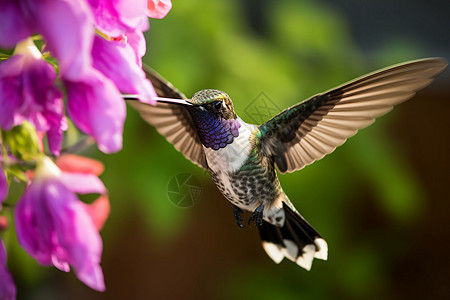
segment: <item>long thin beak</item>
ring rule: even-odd
[[[156,97],[151,100],[155,100],[158,102],[175,104],[191,106],[193,105],[185,100],[187,99],[163,98],[165,97]],[[122,95],[124,100],[136,100],[141,99],[142,101],[142,97],[140,95],[132,94],[125,94],[123,95]]]

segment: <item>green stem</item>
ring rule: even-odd
[[[95,141],[92,137],[88,136],[80,140],[76,143],[75,144],[65,148],[61,150],[61,153],[74,153],[79,152],[91,146],[95,143]]]
[[[6,143],[4,139],[4,132],[1,128],[0,131],[0,139],[1,149],[2,161],[5,163],[8,158],[7,152]]]

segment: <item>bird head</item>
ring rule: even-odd
[[[185,100],[194,106],[197,106],[209,111],[214,114],[219,116],[223,119],[227,120],[236,119],[237,116],[234,110],[233,104],[229,96],[225,92],[218,90],[210,89],[206,89],[198,92],[193,95],[192,99]]]

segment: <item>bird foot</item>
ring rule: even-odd
[[[245,223],[241,215],[243,213],[241,209],[238,207],[234,205],[232,205],[233,209],[233,213],[235,220],[236,224],[241,228],[245,227],[246,226],[242,223]]]
[[[260,204],[255,210],[252,214],[248,222],[249,226],[252,221],[255,221],[256,226],[261,226],[263,223],[263,217],[264,205],[262,204]]]

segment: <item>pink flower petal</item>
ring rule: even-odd
[[[85,209],[84,203],[77,201],[75,209],[76,212],[71,220],[74,232],[74,239],[77,243],[72,243],[69,241],[71,247],[70,251],[72,260],[71,264],[74,268],[78,278],[88,286],[97,291],[104,291],[105,288],[102,270],[100,266],[100,261],[102,249],[102,240],[91,218]],[[62,214],[61,217],[65,217]]]
[[[20,125],[24,120],[28,121],[34,125],[38,131],[47,133],[50,151],[57,156],[60,150],[62,138],[62,132],[67,128],[61,92],[53,85],[56,77],[55,71],[51,65],[41,58],[28,51],[26,47],[22,47],[24,53],[14,55],[0,64],[0,105],[2,108],[0,111],[0,126],[7,130],[13,125]],[[24,45],[28,43],[40,54],[33,44],[31,40],[20,43]]]
[[[127,33],[135,31],[135,30],[146,31],[149,27],[148,19],[145,15],[146,5],[146,0],[88,0],[88,2],[91,6],[93,11],[96,25],[99,30],[105,34],[112,37],[117,37]]]
[[[146,0],[116,0],[116,8],[119,13],[121,22],[131,28],[126,32],[131,32],[136,30],[143,31],[148,30],[149,26],[148,18],[145,14],[146,4]]]
[[[101,230],[103,227],[109,215],[110,211],[110,204],[109,199],[107,195],[101,195],[100,197],[96,199],[93,203],[85,205],[86,210],[88,214],[89,214],[97,229],[97,230]]]
[[[16,288],[13,281],[12,277],[6,266],[6,253],[5,248],[2,241],[0,239],[0,299],[5,300],[14,300],[16,297]]]
[[[127,39],[127,44],[134,50],[136,59],[136,62],[139,67],[142,68],[142,57],[145,55],[146,51],[146,41],[144,35],[141,31],[134,31],[136,32],[129,33],[126,35]]]
[[[53,155],[59,156],[61,147],[61,145],[63,138],[63,131],[65,131],[68,129],[67,120],[65,116],[61,116],[63,117],[58,120],[55,120],[55,125],[50,128],[47,132],[48,144],[50,153],[55,154]]]
[[[23,13],[21,9],[21,5],[20,1],[10,0],[1,0],[0,19],[0,48],[13,48],[20,40],[24,39],[29,36],[33,33],[34,29],[24,17]]]
[[[7,218],[8,217],[6,217],[2,215],[0,215],[0,232],[1,232],[5,231],[8,227],[9,226],[9,222]]]
[[[94,159],[89,158],[73,154],[62,154],[58,159],[56,163],[59,168],[64,172],[69,173],[89,173],[98,176],[103,173],[104,167],[101,162]]]
[[[61,76],[69,80],[76,80],[81,78],[89,71],[91,64],[91,50],[94,33],[93,22],[93,17],[90,8],[84,0],[73,0],[69,1],[29,1],[29,9],[35,22],[38,32],[44,37],[47,42],[47,46],[53,56],[57,58],[60,69]]]
[[[83,194],[93,193],[104,194],[106,191],[105,187],[103,183],[97,176],[92,174],[74,173],[67,173],[63,172],[60,178],[61,183],[69,190],[72,192]]]
[[[110,153],[118,151],[122,148],[122,140],[123,126],[126,114],[125,104],[120,93],[112,82],[97,71],[92,69],[90,74],[81,80],[75,82],[69,81],[65,81],[68,97],[68,112],[71,119],[78,128],[88,134],[94,137],[100,150],[106,153]]]
[[[141,101],[154,104],[156,103],[152,99],[157,96],[150,82],[146,77],[145,73],[140,66],[135,63],[138,59],[135,55],[134,49],[129,45],[124,43],[113,41],[107,41],[101,37],[97,36],[94,41],[93,51],[92,54],[94,61],[94,67],[114,82],[121,92],[128,94],[137,94],[143,96]]]
[[[21,81],[19,76],[23,68],[23,57],[16,55],[0,63],[0,127],[6,130],[10,130],[14,122],[14,114],[21,105],[22,103],[22,96],[20,92]]]
[[[172,7],[172,4],[170,0],[148,0],[147,3],[147,9],[146,13],[148,17],[160,19],[164,18],[168,13]]]
[[[34,180],[28,187],[17,204],[15,212],[15,222],[18,241],[27,252],[40,263],[44,265],[53,265],[63,271],[69,271],[69,264],[73,267],[79,279],[92,288],[100,291],[104,291],[103,275],[99,264],[101,259],[102,245],[101,238],[91,218],[87,212],[83,203],[59,181],[59,177],[52,176],[40,177],[36,175]]]

